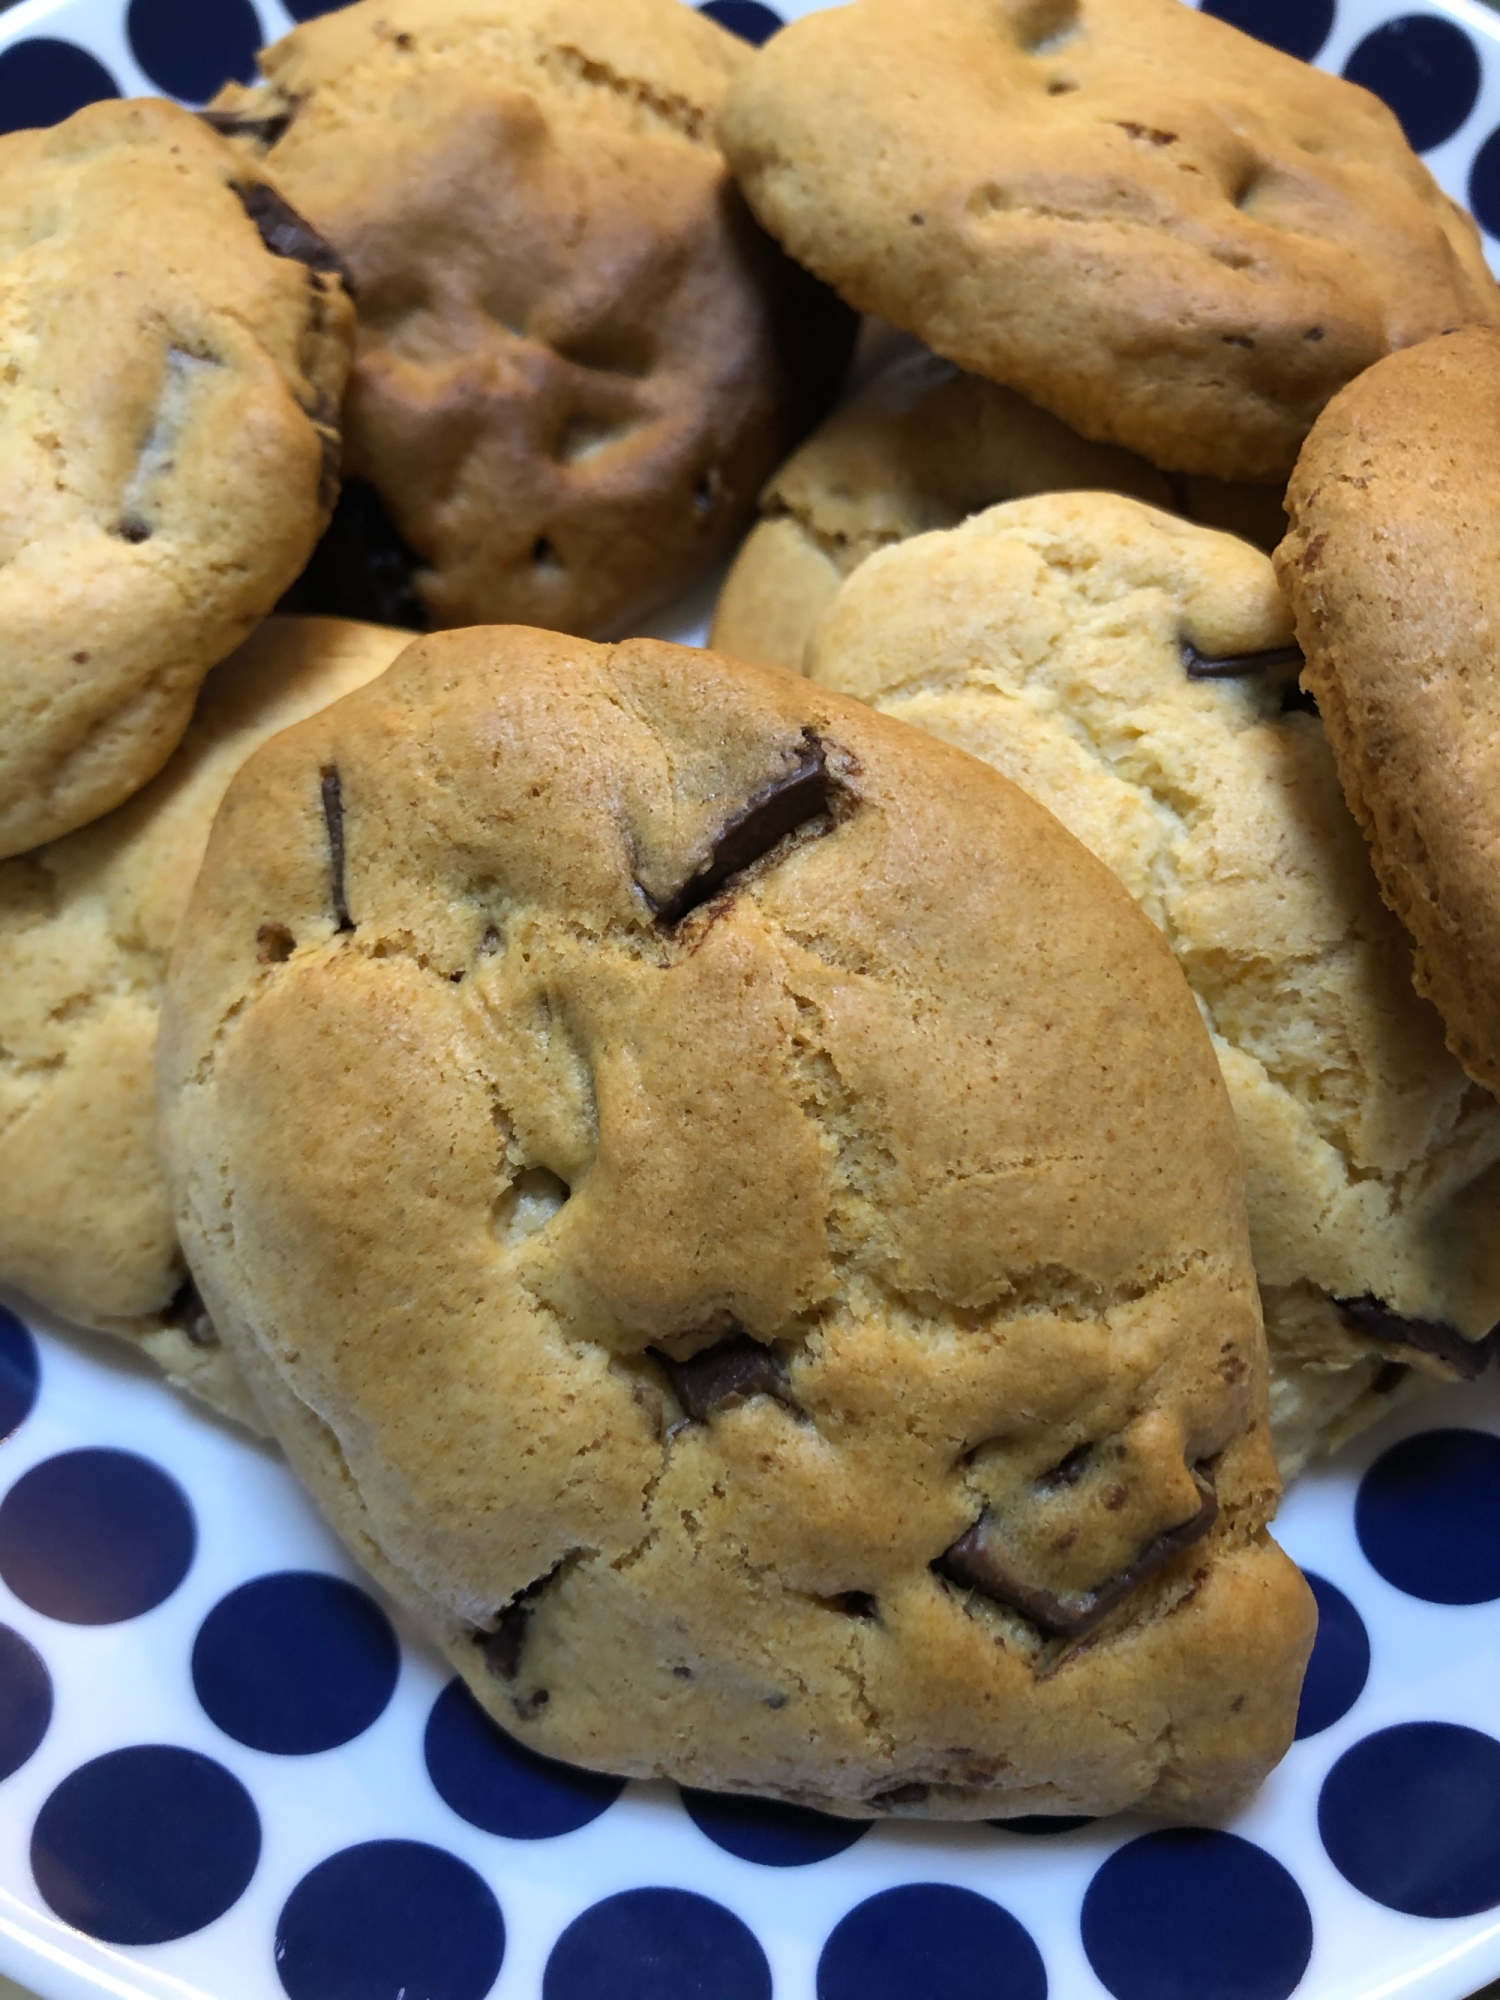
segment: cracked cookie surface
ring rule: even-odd
[[[992,505],[1050,490],[1099,489],[1121,492],[1271,547],[1287,525],[1275,489],[1164,473],[1129,452],[1088,441],[1013,391],[970,374],[918,347],[891,361],[831,415],[770,481],[761,496],[761,519],[741,547],[716,604],[710,644],[736,657],[802,671],[812,630],[847,575],[876,550],[921,533],[950,526]]]
[[[814,677],[986,759],[1055,812],[1118,876],[1170,942],[1210,1026],[1245,1148],[1252,1241],[1271,1351],[1273,1429],[1284,1474],[1382,1412],[1403,1383],[1468,1376],[1488,1360],[1500,1307],[1500,1108],[1447,1053],[1438,1014],[1411,989],[1409,941],[1381,901],[1318,718],[1299,707],[1291,618],[1267,557],[1245,544],[1111,494],[1056,494],[1015,502],[872,558],[843,587],[810,649]]]
[[[1232,1121],[1206,1036],[1167,948],[1112,878],[1058,823],[982,764],[796,677],[641,640],[610,649],[516,628],[423,639],[380,683],[270,745],[240,773],[217,824],[173,974],[162,1040],[162,1105],[179,1221],[203,1295],[299,1471],[349,1543],[425,1625],[496,1718],[538,1750],[612,1770],[777,1795],[856,1815],[1219,1809],[1250,1789],[1287,1744],[1311,1626],[1306,1588],[1264,1530],[1278,1490],[1266,1430],[1265,1367]],[[265,964],[255,940],[271,924],[289,947]]]
[[[166,966],[218,805],[239,764],[267,738],[373,678],[408,644],[411,635],[328,620],[272,618],[205,679],[192,724],[163,771],[115,812],[31,853],[0,862],[0,1275],[66,1319],[139,1342],[175,1381],[242,1422],[257,1422],[243,1387],[193,1292],[176,1241],[155,1134],[155,1041]]]
[[[1275,560],[1307,654],[1306,678],[1322,709],[1348,801],[1365,832],[1386,899],[1416,940],[1416,982],[1444,1016],[1450,1046],[1473,1078],[1500,1091],[1500,508],[1494,498],[1494,472],[1500,460],[1500,332],[1472,326],[1380,363],[1330,404],[1304,447],[1287,499],[1292,527]]]
[[[1439,188],[1382,102],[1357,86],[1297,61],[1175,0],[859,0],[791,23],[737,78],[719,127],[730,161],[760,219],[792,252],[862,310],[882,315],[969,370],[1014,387],[1088,436],[1126,447],[1167,468],[1225,479],[1284,480],[1312,421],[1333,392],[1383,355],[1462,321],[1500,322],[1500,297],[1472,221]]]
[[[66,833],[118,805],[162,767],[187,725],[201,679],[267,614],[307,560],[335,500],[339,471],[337,415],[353,343],[353,312],[325,249],[249,162],[187,112],[156,99],[95,103],[54,127],[0,138],[0,631],[0,855],[14,854]]]
[[[713,139],[714,114],[747,49],[712,21],[670,0],[365,0],[302,25],[260,55],[265,84],[226,89],[205,114],[257,157],[348,263],[357,285],[360,335],[345,416],[350,488],[299,596],[298,605],[422,626],[515,621],[609,634],[658,607],[726,553],[752,511],[758,486],[829,400],[853,330],[846,310],[780,253],[749,216]]]

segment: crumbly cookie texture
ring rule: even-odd
[[[1488,1360],[1500,1299],[1500,1108],[1447,1053],[1438,1014],[1411,989],[1409,941],[1382,903],[1318,718],[1300,708],[1290,614],[1265,556],[1241,542],[1111,494],[1056,494],[1014,503],[871,558],[844,586],[812,643],[815,678],[983,757],[1055,812],[1114,871],[1170,942],[1208,1022],[1236,1113],[1247,1173],[1251,1237],[1271,1348],[1273,1429],[1284,1476],[1388,1406],[1391,1391],[1422,1375],[1469,1375]]]
[[[1461,321],[1500,322],[1500,297],[1472,222],[1437,186],[1386,107],[1359,87],[1303,64],[1173,0],[858,0],[790,24],[737,77],[718,128],[732,165],[761,221],[799,258],[863,310],[881,314],[968,369],[1014,387],[1090,437],[1131,448],[1162,467],[1227,479],[1284,480],[1313,418],[1337,389],[1382,356]]]
[[[1449,1046],[1470,1075],[1491,1090],[1500,1090],[1500,504],[1494,481],[1500,458],[1500,331],[1470,326],[1382,362],[1333,401],[1305,444],[1288,497],[1291,529],[1275,560],[1307,656],[1306,681],[1318,699],[1349,805],[1364,829],[1385,898],[1416,940],[1415,978],[1447,1023]]]
[[[126,804],[80,831],[0,865],[0,1276],[67,1319],[135,1340],[177,1382],[240,1421],[255,1422],[248,1397],[189,1281],[177,1244],[155,1136],[155,1041],[166,966],[220,800],[235,770],[261,742],[374,677],[409,642],[410,634],[328,620],[272,618],[205,680],[193,722],[165,768]]]
[[[187,725],[202,676],[247,636],[301,570],[329,514],[338,486],[337,411],[352,351],[353,313],[329,253],[250,163],[188,113],[162,101],[98,102],[53,128],[0,138],[0,582],[0,857],[50,840],[114,808],[161,768]]]
[[[724,556],[750,516],[760,483],[830,400],[852,337],[852,316],[761,233],[736,191],[713,137],[714,119],[746,45],[676,0],[365,0],[304,24],[260,55],[266,83],[222,92],[207,116],[256,155],[347,261],[358,286],[360,338],[345,416],[350,489],[301,593],[308,605],[420,626],[515,621],[593,633],[626,629]]]
[[[894,359],[830,416],[769,482],[761,497],[761,519],[742,547],[724,583],[715,611],[710,643],[733,656],[802,671],[810,633],[847,575],[876,550],[924,532],[946,527],[997,503],[1055,489],[1104,489],[1123,493],[1272,547],[1285,533],[1286,520],[1275,488],[1164,474],[1130,452],[1091,442],[1010,389],[969,374],[918,346]]]
[[[1002,1810],[1215,1812],[1246,1793],[1287,1745],[1311,1626],[1306,1586],[1265,1533],[1278,1488],[1267,1440],[1264,1359],[1232,1118],[1206,1035],[1168,949],[1113,879],[1054,819],[977,761],[798,678],[644,640],[610,649],[517,628],[424,639],[378,684],[265,748],[237,778],[214,830],[170,984],[161,1045],[164,1126],[180,1229],[205,1298],[301,1475],[349,1542],[437,1637],[483,1704],[536,1749],[610,1770],[772,1794],[847,1813],[981,1817]],[[255,941],[272,924],[287,948],[268,964]]]

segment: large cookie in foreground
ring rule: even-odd
[[[486,1707],[535,1749],[612,1770],[780,1795],[856,1815],[1221,1809],[1246,1793],[1287,1745],[1311,1623],[1305,1586],[1265,1533],[1278,1488],[1267,1443],[1264,1360],[1231,1116],[1201,1023],[1166,947],[1115,882],[1057,822],[981,763],[792,676],[642,640],[612,649],[506,628],[423,640],[382,681],[264,749],[225,799],[174,969],[161,1045],[164,1118],[180,1228],[205,1299],[302,1477],[356,1551],[429,1628]],[[287,942],[272,964],[256,945],[269,925]]]
[[[359,340],[345,417],[350,486],[296,606],[428,627],[510,620],[599,635],[627,630],[726,554],[752,512],[759,485],[830,399],[853,335],[852,315],[780,252],[751,219],[713,139],[713,122],[733,74],[750,56],[743,43],[678,0],[367,0],[307,22],[261,54],[264,85],[226,90],[205,115],[257,156],[345,259],[358,286]]]
[[[186,728],[202,676],[246,636],[303,568],[338,491],[338,410],[351,354],[354,318],[331,254],[250,163],[183,109],[150,99],[92,104],[59,126],[0,138],[0,382],[0,856],[58,837],[116,806],[159,770]]]
[[[760,519],[736,556],[716,604],[710,644],[736,657],[802,671],[811,634],[845,577],[878,548],[957,522],[994,504],[1052,490],[1101,489],[1120,492],[1273,547],[1286,528],[1277,489],[1163,473],[1129,452],[1091,442],[1019,395],[917,348],[890,361],[838,407],[769,482],[761,495]]]
[[[1474,1079],[1500,1091],[1500,493],[1500,332],[1472,326],[1393,357],[1350,386],[1327,410],[1305,445],[1287,498],[1292,527],[1275,560],[1308,659],[1304,676],[1322,711],[1348,801],[1365,832],[1384,895],[1416,941],[1415,981],[1443,1015],[1451,1048]]]
[[[256,1422],[243,1387],[185,1275],[158,1155],[155,1126],[155,1041],[166,966],[219,803],[236,769],[263,741],[374,677],[409,643],[410,634],[325,620],[271,619],[207,678],[189,729],[166,766],[148,786],[103,819],[23,856],[0,862],[0,1276],[65,1318],[137,1341],[175,1381],[241,1421]]]
[[[1014,503],[873,557],[846,582],[811,646],[815,677],[986,759],[1056,813],[1119,877],[1170,941],[1212,1030],[1245,1150],[1251,1236],[1270,1346],[1273,1434],[1284,1477],[1388,1408],[1393,1389],[1477,1374],[1490,1358],[1500,1310],[1500,1108],[1446,1052],[1439,1017],[1411,988],[1409,940],[1382,904],[1318,718],[1299,706],[1289,614],[1266,556],[1242,543],[1111,494],[1056,494]]]
[[[969,370],[1014,387],[1088,436],[1135,450],[1161,467],[1225,479],[1284,480],[1307,430],[1331,394],[1379,357],[1461,321],[1500,321],[1500,298],[1474,227],[1411,151],[1392,112],[1358,86],[1311,68],[1175,0],[858,0],[794,22],[737,79],[719,127],[725,148],[757,214],[790,251],[862,309],[882,315]]]

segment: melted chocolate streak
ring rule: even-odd
[[[345,834],[340,775],[336,766],[327,766],[321,770],[321,796],[329,847],[332,900],[339,932],[351,932],[355,927],[347,902],[345,880]]]
[[[1405,1317],[1392,1312],[1382,1301],[1369,1294],[1356,1298],[1332,1301],[1352,1331],[1392,1344],[1406,1346],[1437,1359],[1457,1380],[1472,1381],[1478,1378],[1500,1350],[1500,1324],[1476,1341],[1465,1338],[1458,1330],[1446,1324]]]
[[[803,730],[801,749],[791,770],[750,799],[719,831],[707,861],[674,892],[659,903],[644,888],[659,923],[666,928],[676,927],[690,913],[714,896],[730,879],[767,855],[784,839],[812,820],[830,813],[832,784],[827,770],[825,747],[811,729]]]
[[[1300,668],[1304,662],[1303,650],[1295,644],[1251,654],[1216,658],[1205,657],[1189,644],[1183,643],[1184,670],[1190,679],[1237,678],[1280,667],[1295,665]]]
[[[278,192],[264,182],[230,184],[270,253],[300,262],[312,270],[330,273],[339,277],[352,298],[356,294],[352,278],[339,254]]]
[[[988,1511],[932,1565],[942,1575],[961,1586],[975,1590],[1019,1612],[1048,1636],[1075,1640],[1087,1635],[1126,1597],[1167,1562],[1210,1532],[1220,1511],[1214,1489],[1202,1472],[1193,1475],[1202,1499],[1198,1511],[1186,1521],[1154,1538],[1124,1570],[1091,1590],[1060,1596],[1020,1582],[1008,1573],[987,1537]]]

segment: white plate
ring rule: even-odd
[[[1187,1835],[1114,1820],[1056,1833],[885,1824],[865,1832],[776,1808],[685,1806],[670,1785],[611,1786],[543,1768],[473,1721],[430,1648],[373,1597],[277,1460],[178,1400],[128,1354],[50,1324],[15,1300],[0,1320],[0,1964],[46,2000],[485,2000],[1013,2000],[1444,2000],[1460,2000],[1500,1970],[1500,1384],[1451,1391],[1369,1435],[1292,1491],[1276,1532],[1295,1558],[1333,1587],[1305,1703],[1317,1722],[1231,1830]],[[1500,26],[1470,0],[1433,0],[1398,18],[1376,1],[1221,0],[1239,21],[1322,42],[1317,59],[1391,92],[1442,183],[1500,227]],[[84,80],[198,96],[291,22],[273,0],[23,0],[0,18],[0,124],[64,112]]]

